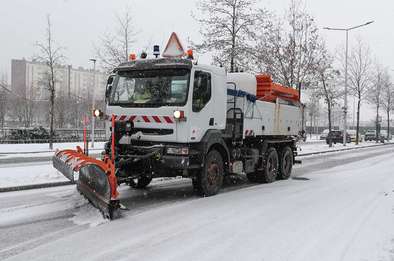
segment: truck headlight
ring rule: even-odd
[[[166,152],[168,153],[166,154],[182,155],[188,155],[189,153],[189,148],[187,147],[168,147]]]

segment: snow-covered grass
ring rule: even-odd
[[[389,261],[394,259],[394,202],[394,176],[392,172],[394,165],[394,153],[390,149],[387,154],[345,165],[310,173],[297,180],[288,180],[269,184],[257,185],[224,193],[208,198],[200,198],[179,202],[133,214],[132,210],[121,219],[98,226],[52,241],[13,257],[9,260],[200,260],[264,260],[275,261],[290,260],[294,261],[373,260]]]
[[[0,188],[28,185],[47,183],[65,181],[69,181],[65,177],[54,169],[50,162],[37,162],[39,163],[19,164],[8,164],[0,165]]]
[[[40,152],[51,152],[47,143],[37,143],[35,144],[0,144],[0,153],[6,154],[9,153],[26,153],[33,152],[31,153]],[[52,151],[56,151],[58,149],[67,149],[74,148],[77,146],[81,146],[79,147],[83,148],[83,142],[76,142],[72,143],[54,143],[53,146],[54,147]],[[104,146],[104,142],[95,142],[95,149],[103,149]]]

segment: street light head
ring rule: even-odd
[[[368,25],[374,23],[374,21],[370,21],[365,24],[366,25]]]
[[[88,60],[90,60],[90,61],[94,62],[98,61],[96,59],[92,58]]]

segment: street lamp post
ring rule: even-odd
[[[352,27],[348,28],[337,28],[325,27],[322,29],[328,30],[341,31],[345,31],[346,33],[346,44],[345,65],[345,90],[344,105],[343,109],[344,115],[344,119],[343,140],[343,145],[346,146],[347,142],[347,119],[348,99],[347,100],[348,92],[348,49],[349,35],[349,31],[365,26],[366,26],[374,22],[375,21],[371,21],[366,23]]]
[[[92,104],[92,109],[90,110],[91,118],[91,147],[94,148],[95,132],[95,118],[93,114],[93,110],[95,109],[95,79],[96,73],[95,75],[96,67],[96,59],[93,58],[89,60],[92,62],[93,62],[93,88],[92,93],[93,91]]]

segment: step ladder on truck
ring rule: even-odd
[[[296,143],[303,127],[302,120],[303,111],[297,90],[274,83],[269,75],[263,74],[257,76],[249,73],[228,73],[224,68],[200,64],[194,60],[192,52],[184,53],[177,38],[174,34],[161,57],[150,59],[133,59],[118,66],[109,77],[105,92],[106,104],[106,112],[95,111],[96,116],[106,121],[109,140],[106,144],[102,159],[98,160],[85,155],[82,149],[57,151],[53,159],[53,166],[78,185],[77,189],[109,218],[114,218],[119,214],[120,202],[117,188],[121,184],[127,184],[137,189],[146,188],[154,177],[172,177],[179,176],[191,178],[195,191],[202,196],[211,196],[218,193],[222,185],[225,175],[236,174],[246,174],[251,183],[273,182],[278,179],[286,179],[290,177],[296,154]],[[175,47],[171,45],[175,38]]]

